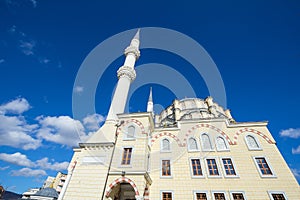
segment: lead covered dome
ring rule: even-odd
[[[207,97],[206,99],[192,98],[187,98],[180,100],[174,100],[172,104],[164,110],[158,115],[155,116],[155,123],[157,127],[162,126],[169,126],[176,125],[177,121],[192,120],[215,119],[219,118],[226,119],[230,122],[235,122],[231,115],[230,110],[225,109],[213,101],[213,97]]]

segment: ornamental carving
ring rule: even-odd
[[[130,79],[130,81],[132,81],[136,78],[136,74],[135,70],[130,67],[126,66],[122,66],[122,68],[121,66],[117,72],[117,75],[119,79],[122,77],[126,77]]]
[[[130,53],[133,53],[135,56],[137,60],[140,56],[140,52],[138,48],[134,46],[130,46],[132,45],[129,46],[125,49],[124,53],[126,56]]]

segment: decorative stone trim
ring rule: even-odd
[[[122,77],[126,77],[130,79],[131,83],[134,79],[135,81],[136,75],[136,73],[134,69],[130,67],[127,66],[123,66],[119,68],[117,72],[117,75],[119,79]]]
[[[220,129],[212,125],[208,124],[198,124],[189,129],[187,133],[185,134],[184,143],[183,141],[184,147],[185,145],[186,147],[187,139],[192,132],[198,128],[204,127],[207,128],[211,129],[221,134],[227,141],[229,145],[233,145],[234,144],[231,140],[227,134]]]
[[[146,134],[147,135],[146,131],[145,133],[145,128],[142,123],[143,122],[138,121],[140,120],[135,119],[131,119],[126,121],[117,129],[117,134],[119,135],[121,133],[122,129],[126,127],[129,123],[133,123],[137,125],[141,130],[142,134]]]
[[[233,143],[235,145],[237,144],[237,140],[239,135],[245,132],[253,133],[258,135],[262,137],[270,144],[275,144],[275,142],[274,142],[269,138],[261,132],[257,130],[250,128],[245,128],[241,129],[235,133]]]
[[[149,200],[150,191],[148,186],[146,186],[144,192],[143,197],[144,195],[144,200]]]
[[[139,196],[139,194],[136,184],[130,179],[125,177],[121,177],[115,180],[109,185],[107,190],[106,191],[106,195],[104,196],[109,197],[110,194],[114,187],[121,183],[124,183],[125,182],[130,184],[133,188],[135,192],[135,195],[138,196]]]
[[[134,46],[131,45],[129,46],[125,49],[124,53],[126,56],[130,53],[134,54],[137,60],[140,56],[140,52],[138,48]]]
[[[185,145],[181,143],[180,139],[176,136],[173,134],[169,132],[163,132],[156,134],[152,137],[151,142],[151,147],[152,145],[158,138],[166,136],[171,138],[175,140],[177,143],[179,147],[184,147]]]
[[[122,130],[122,129],[126,127],[128,123],[129,124],[131,122],[135,124],[141,129],[142,133],[143,134],[147,134],[145,130],[145,128],[143,124],[143,123],[136,119],[130,119],[126,121],[122,124],[123,125],[119,127],[117,131],[118,136],[121,132]]]

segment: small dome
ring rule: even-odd
[[[48,188],[50,187],[39,190],[36,194],[35,192],[34,196],[40,196],[47,197],[58,198],[58,194],[56,190],[52,188]]]

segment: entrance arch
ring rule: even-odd
[[[135,196],[139,196],[139,193],[135,183],[130,179],[125,177],[120,177],[112,182],[106,192],[106,198],[110,198],[113,200],[135,200]]]

